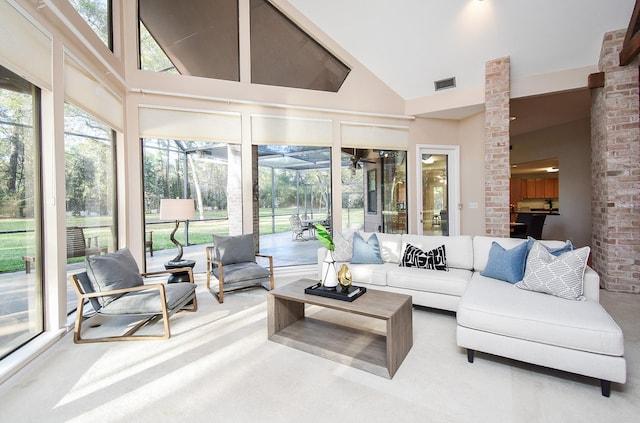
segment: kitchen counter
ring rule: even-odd
[[[558,215],[560,214],[558,209],[530,209],[532,210],[522,211],[517,211],[513,213],[520,213],[537,214]]]

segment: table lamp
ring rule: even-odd
[[[195,214],[194,199],[161,199],[160,206],[160,220],[175,220],[175,227],[171,233],[170,240],[178,247],[178,255],[168,263],[173,264],[182,262],[183,246],[174,238],[175,234],[178,229],[180,221],[193,219]]]

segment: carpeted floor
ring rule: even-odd
[[[198,279],[198,313],[181,313],[172,317],[172,338],[167,341],[127,342],[75,345],[70,334],[0,388],[0,421],[15,422],[329,422],[337,421],[378,422],[633,422],[640,416],[640,324],[640,296],[602,292],[601,301],[624,330],[629,381],[624,385],[613,384],[611,398],[601,397],[598,380],[533,366],[479,353],[473,365],[467,362],[465,352],[455,345],[455,314],[420,308],[414,308],[414,345],[393,379],[389,380],[266,340],[266,291],[258,289],[227,295],[224,304],[219,305]],[[308,311],[329,319],[348,319],[354,324],[372,324],[349,315],[313,308]],[[279,277],[277,285],[291,282]],[[104,325],[94,331],[108,330],[110,325]]]

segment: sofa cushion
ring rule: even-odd
[[[224,265],[222,270],[223,274],[223,280],[224,284],[230,284],[247,281],[260,280],[266,280],[270,279],[270,270],[254,262],[246,262],[244,263],[236,263],[228,265]],[[217,279],[219,276],[219,270],[218,266],[213,266],[212,272]]]
[[[443,245],[430,251],[424,251],[408,243],[404,251],[400,266],[405,267],[413,267],[426,269],[447,271],[446,256],[445,246]]]
[[[384,262],[388,262],[399,263],[401,259],[402,234],[375,233],[378,239],[381,257]],[[368,240],[374,233],[360,231],[358,232],[364,240]]]
[[[352,283],[355,284],[362,283],[380,286],[387,286],[387,275],[389,271],[398,267],[398,265],[394,263],[372,264],[359,264],[347,263],[352,276]]]
[[[624,352],[623,335],[617,324],[597,301],[568,301],[559,297],[519,289],[514,285],[505,283],[496,279],[485,277],[476,272],[472,277],[464,294],[461,298],[457,313],[457,321],[460,326],[520,339],[584,351],[615,356],[622,356]]]
[[[162,303],[160,293],[156,288],[143,291],[137,291],[129,293],[121,297],[116,301],[110,303],[99,311],[105,315],[141,314],[158,314],[162,312]],[[165,297],[168,310],[172,310],[194,296],[197,285],[189,282],[170,283],[164,286],[165,292]]]
[[[515,286],[519,288],[554,295],[565,299],[578,300],[583,300],[583,279],[590,250],[589,246],[563,253],[557,257],[553,255],[540,243],[536,242],[532,248],[527,259],[526,269],[524,279]]]
[[[468,283],[472,276],[472,271],[464,269],[450,268],[448,272],[433,270],[395,266],[394,268],[389,270],[387,276],[387,285],[391,287],[401,288],[416,291],[420,291],[437,293],[457,296],[461,296],[464,292]]]
[[[383,261],[380,255],[380,250],[377,236],[374,234],[365,241],[359,233],[354,233],[353,238],[353,253],[351,263],[358,264],[374,264],[376,263],[381,264]]]
[[[102,255],[85,258],[86,270],[94,292],[101,292],[143,285],[143,280],[136,262],[131,253],[127,248],[123,248],[114,252]],[[98,301],[103,308],[123,294],[110,296],[98,297]]]
[[[481,273],[482,275],[511,283],[516,283],[522,280],[524,275],[527,253],[527,244],[523,243],[507,250],[494,241],[489,252],[489,256],[486,268]]]
[[[474,265],[473,260],[473,246],[472,237],[467,235],[449,236],[433,236],[409,234],[402,234],[402,253],[400,257],[404,254],[404,250],[408,243],[425,251],[429,251],[443,245],[445,246],[446,252],[447,267],[472,270]]]
[[[214,256],[216,260],[222,261],[223,265],[238,263],[251,262],[255,262],[255,250],[253,238],[253,234],[243,234],[245,235],[231,236],[214,236]]]

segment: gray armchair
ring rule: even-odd
[[[255,287],[262,287],[267,290],[274,289],[273,262],[272,256],[256,253],[253,240],[253,233],[239,236],[214,236],[214,245],[206,247],[207,269],[207,287],[217,299],[220,304],[224,302],[224,293]],[[218,280],[217,290],[211,288],[211,276]],[[265,266],[258,264],[257,257],[269,263]]]
[[[170,335],[169,317],[179,310],[197,311],[196,286],[193,282],[192,268],[183,268],[140,274],[135,260],[127,248],[109,254],[87,258],[86,263],[87,271],[71,276],[72,284],[76,292],[78,300],[74,330],[74,343],[83,343],[128,340],[147,340],[168,339]],[[122,335],[91,338],[83,338],[84,307],[87,299],[97,314],[107,317],[122,316],[141,316],[142,319]],[[144,284],[144,277],[173,273],[176,272],[189,272],[190,282],[168,284],[164,283]],[[134,335],[135,332],[147,324],[156,321],[163,318],[164,331],[163,335]]]

